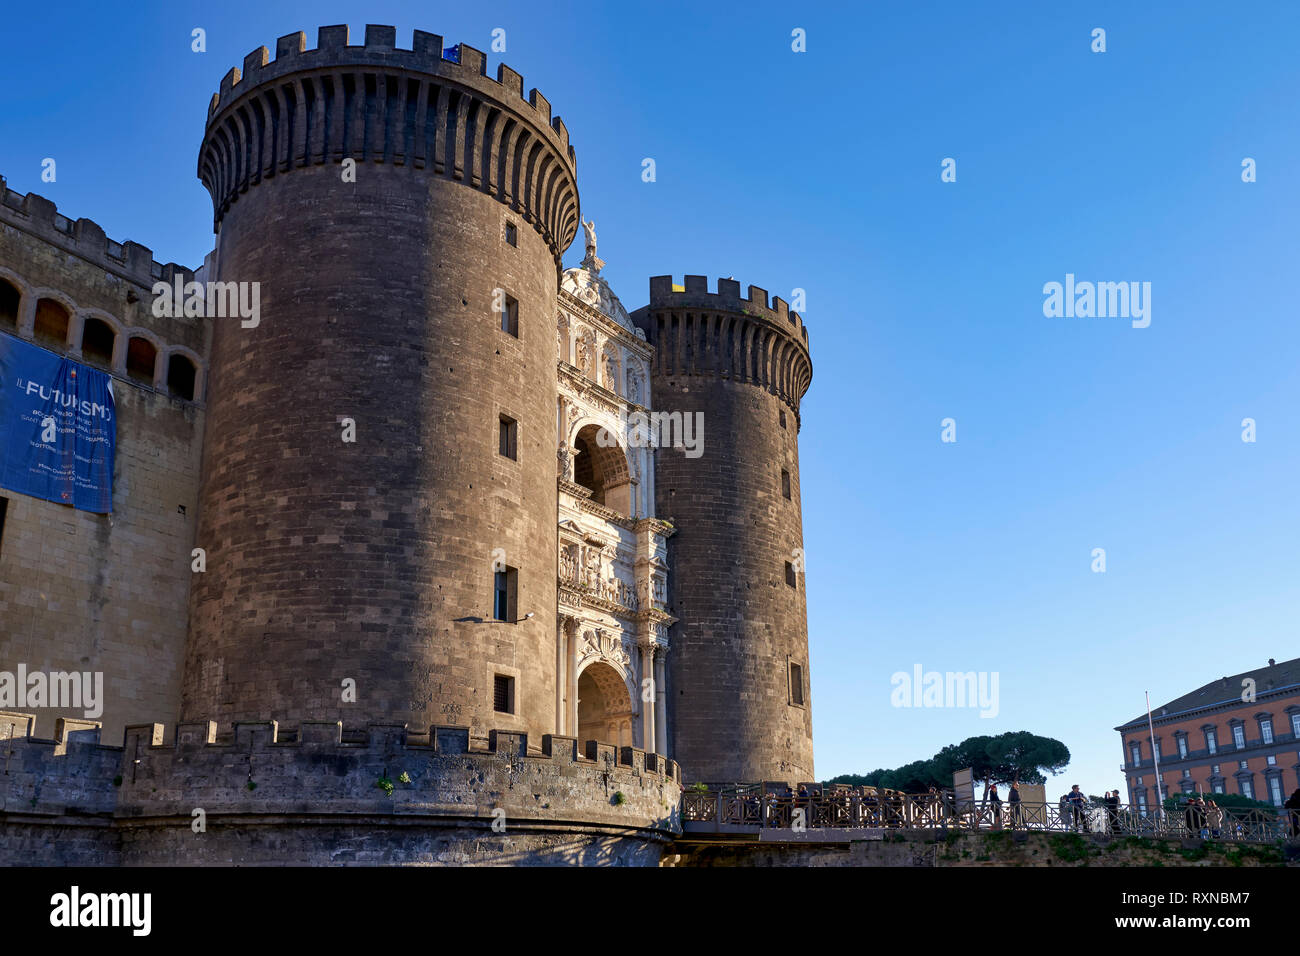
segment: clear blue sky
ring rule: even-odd
[[[492,28],[506,29],[506,61],[547,96],[567,122],[577,151],[583,214],[596,220],[608,276],[630,310],[645,303],[650,274],[732,276],[783,295],[805,287],[815,374],[800,435],[817,776],[906,763],[971,734],[1023,729],[1062,738],[1075,756],[1065,780],[1092,792],[1122,786],[1117,725],[1142,712],[1144,689],[1159,703],[1208,680],[1297,654],[1300,404],[1295,306],[1300,8],[1293,4],[1124,3],[918,4],[822,8],[806,4],[374,3],[254,3],[24,4],[7,9],[0,89],[0,169],[14,189],[46,194],[69,216],[96,219],[113,239],[142,241],[161,259],[197,265],[211,244],[209,199],[193,175],[208,100],[226,69],[284,33],[331,23],[393,23],[404,47],[417,27],[490,51]],[[1152,324],[1140,330],[1121,319],[1044,318],[1042,286],[1070,272],[1082,279],[1152,282]],[[919,663],[929,670],[998,671],[1001,713],[891,708],[889,675]],[[40,161],[57,158],[58,183],[40,183]],[[191,53],[190,30],[206,28],[208,53]],[[1242,158],[1257,159],[1258,183],[1241,183]],[[1244,416],[1258,421],[1258,443],[1239,440]],[[1107,53],[1090,52],[1092,28],[1107,29]],[[957,183],[940,182],[942,158],[957,159]],[[957,443],[940,443],[942,418],[957,420]],[[1091,573],[1091,550],[1106,548],[1107,573]],[[790,51],[792,28],[807,30],[807,53]],[[641,182],[642,158],[656,159],[658,182]]]

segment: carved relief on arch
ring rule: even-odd
[[[621,635],[606,628],[597,627],[583,629],[579,655],[580,661],[579,670],[589,661],[595,659],[610,664],[627,682],[631,673],[629,669],[632,659]]]

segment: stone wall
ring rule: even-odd
[[[471,747],[467,728],[436,727],[426,734],[409,733],[401,726],[373,725],[346,736],[340,723],[307,723],[296,733],[282,734],[274,723],[241,723],[220,737],[214,723],[181,724],[166,745],[161,724],[129,727],[122,748],[99,745],[97,729],[68,724],[54,741],[25,737],[28,715],[0,714],[0,760],[10,771],[0,778],[0,863],[11,865],[171,864],[329,865],[333,864],[652,865],[678,832],[679,771],[675,764],[639,750],[588,744],[580,755],[575,739],[545,735],[539,752],[529,752],[526,735],[492,731],[487,749]],[[202,810],[203,832],[194,831],[197,810]],[[378,784],[389,781],[391,796]]]
[[[100,720],[116,735],[130,722],[176,714],[179,700],[204,421],[203,374],[211,323],[201,318],[156,318],[152,313],[152,283],[194,276],[177,265],[155,263],[147,247],[111,242],[94,222],[62,217],[46,198],[8,191],[0,178],[0,278],[21,295],[14,324],[0,331],[31,343],[39,302],[54,302],[69,318],[65,340],[34,343],[111,373],[117,418],[112,515],[95,514],[0,488],[0,497],[8,499],[0,550],[0,670],[101,672],[106,699]],[[170,392],[165,371],[173,354],[196,364],[199,393],[190,400]],[[83,331],[91,319],[105,323],[115,334],[111,355],[83,354]],[[127,374],[126,355],[131,340],[146,342],[158,353],[144,378]],[[39,733],[51,734],[58,716],[84,716],[84,710],[48,708],[38,712]]]

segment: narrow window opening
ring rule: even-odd
[[[781,472],[781,479],[782,493],[784,498],[788,499],[792,499],[790,474],[788,470],[783,469]]]
[[[91,318],[84,321],[81,350],[83,357],[89,364],[105,368],[111,368],[116,336],[111,326],[101,320]]]
[[[494,691],[493,696],[495,712],[511,714],[515,713],[514,702],[515,698],[514,685],[514,678],[504,675],[496,674],[494,678]]]
[[[512,246],[518,247],[518,233],[516,224],[507,220],[505,224],[505,241]]]
[[[16,330],[21,297],[18,289],[8,282],[0,278],[0,329],[5,329],[11,331]]]
[[[785,580],[788,586],[793,588],[797,588],[797,582],[796,573],[792,563],[787,561],[785,564]]]
[[[501,313],[501,330],[517,338],[519,337],[519,305],[517,300],[506,294],[503,309]]]
[[[146,339],[139,337],[134,337],[129,340],[128,344],[126,369],[128,377],[143,384],[152,385],[154,380],[154,373],[157,351],[153,344]]]
[[[173,395],[187,401],[193,401],[195,397],[196,369],[193,363],[187,358],[180,354],[173,354],[170,358],[168,363],[167,384],[169,392]]]
[[[62,350],[67,344],[69,321],[69,313],[62,305],[52,299],[41,299],[37,305],[34,328],[34,339],[37,344],[52,350]]]
[[[517,586],[517,568],[508,567],[494,573],[494,591],[493,612],[495,620],[514,623],[515,617]]]
[[[517,421],[501,413],[499,417],[499,454],[512,460],[517,460]]]

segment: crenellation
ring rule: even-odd
[[[242,74],[244,79],[252,80],[259,71],[269,63],[267,47],[263,45],[246,55],[243,61]]]
[[[302,54],[306,48],[306,40],[305,33],[301,30],[283,36],[277,39],[275,57],[276,61],[292,58]]]
[[[367,24],[365,28],[364,39],[364,46],[367,50],[380,52],[387,51],[394,51],[396,47],[396,26]]]
[[[499,63],[497,71],[496,80],[501,86],[504,93],[521,100],[524,98],[523,89],[523,76],[503,63]]]
[[[324,53],[344,50],[348,46],[349,36],[349,28],[347,24],[322,26],[318,28],[317,50],[312,52]]]
[[[539,120],[549,126],[551,122],[551,104],[536,88],[532,88],[529,93],[528,102],[539,113]]]
[[[472,77],[488,78],[486,67],[486,53],[463,43],[460,46],[460,64],[448,61],[448,67],[454,71],[458,67],[462,71]]]

